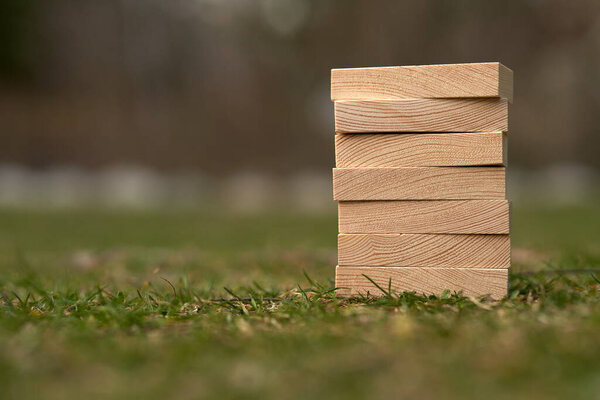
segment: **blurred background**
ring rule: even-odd
[[[195,207],[202,205],[252,210],[278,206],[314,210],[333,210],[330,172],[334,164],[333,131],[333,107],[329,99],[330,68],[489,61],[500,61],[515,71],[515,101],[510,111],[510,198],[554,202],[584,202],[597,195],[600,141],[600,2],[593,0],[564,1],[556,0],[421,1],[273,0],[159,0],[51,1],[1,0],[0,9],[0,206],[65,207],[75,206],[140,207]]]
[[[1,398],[35,399],[180,398],[424,398],[546,399],[599,398],[599,279],[600,253],[600,0],[32,0],[0,0],[0,376]],[[499,61],[515,71],[515,100],[510,109],[508,193],[513,202],[511,294],[519,295],[497,307],[473,301],[415,301],[409,296],[399,303],[337,302],[320,296],[334,286],[337,232],[331,169],[334,165],[333,107],[329,90],[331,68]],[[220,299],[252,295],[252,309]],[[274,296],[284,301],[254,304],[254,299]]]

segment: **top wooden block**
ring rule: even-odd
[[[513,71],[496,61],[488,63],[449,64],[414,66],[404,66],[336,69],[331,69],[331,100],[376,100],[418,98],[462,98],[495,97],[506,98],[511,104],[513,99]]]

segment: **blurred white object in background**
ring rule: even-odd
[[[277,176],[256,172],[243,172],[220,179],[210,178],[199,172],[160,173],[154,170],[135,166],[121,166],[98,170],[88,170],[71,166],[41,170],[34,170],[14,165],[0,166],[0,207],[50,208],[91,207],[138,209],[185,209],[204,208],[245,213],[273,211],[335,212],[335,204],[332,199],[331,171],[303,170],[288,176]],[[531,202],[553,204],[573,204],[596,200],[600,197],[600,175],[594,169],[575,164],[555,164],[539,170],[524,170],[512,167],[508,171],[508,197],[514,202]]]

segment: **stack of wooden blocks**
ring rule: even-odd
[[[331,96],[335,104],[335,131],[336,167],[333,171],[334,199],[339,202],[338,265],[336,269],[336,285],[340,296],[384,294],[374,283],[387,291],[390,285],[393,292],[414,291],[420,294],[440,294],[447,289],[469,296],[489,295],[496,300],[506,296],[511,258],[509,205],[505,192],[506,136],[508,128],[508,103],[512,102],[513,72],[499,63],[475,63],[441,65],[336,69],[331,71]]]

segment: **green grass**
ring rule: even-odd
[[[0,211],[0,398],[258,398],[306,399],[311,398],[518,398],[597,398],[600,392],[600,275],[586,270],[600,269],[600,208],[596,205],[556,208],[530,207],[513,210],[514,267],[509,298],[497,303],[450,294],[428,298],[405,292],[384,298],[335,299],[332,283],[336,254],[336,215],[280,215],[226,216],[208,212],[138,213],[86,211]]]

